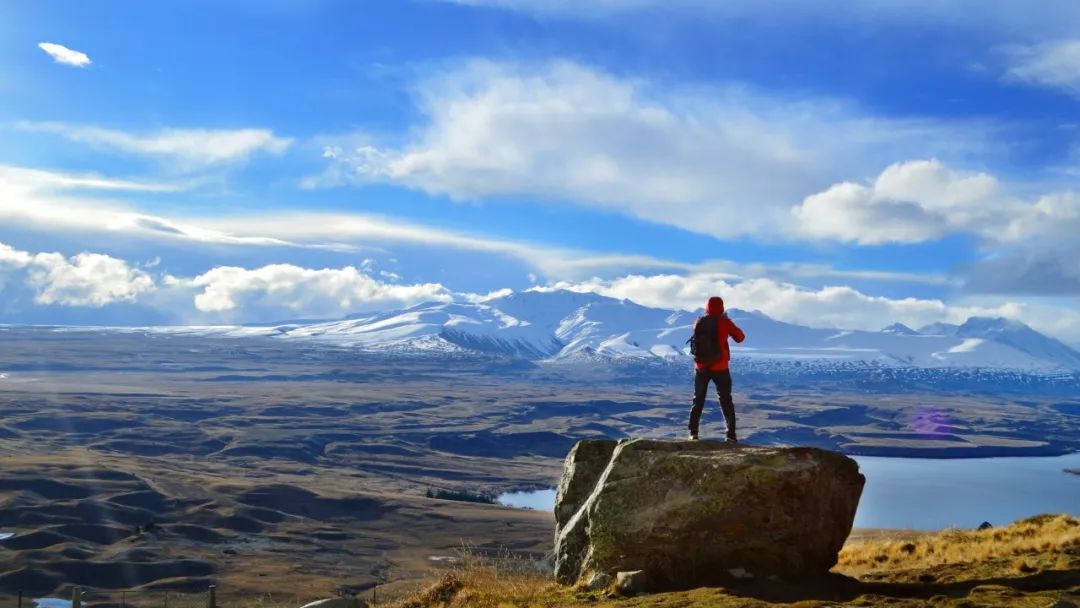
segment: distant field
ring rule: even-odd
[[[690,378],[688,372],[657,369],[552,367],[504,359],[457,358],[451,361],[375,358],[346,350],[294,346],[267,339],[217,339],[5,329],[0,357],[0,531],[18,534],[0,545],[0,594],[23,590],[50,592],[69,582],[99,589],[196,590],[216,581],[224,595],[262,593],[305,599],[419,577],[452,560],[464,542],[481,551],[540,559],[550,547],[551,515],[426,497],[430,491],[486,493],[554,485],[569,447],[583,437],[678,436],[684,432]],[[843,378],[771,377],[759,371],[742,376],[736,367],[736,399],[744,439],[752,443],[798,443],[838,449],[857,454],[939,456],[1060,454],[1080,448],[1080,401],[1030,390],[986,392],[978,384],[956,390],[866,387]],[[706,413],[705,434],[718,432],[722,419],[714,406]]]

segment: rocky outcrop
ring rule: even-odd
[[[738,571],[743,576],[777,575],[788,579],[827,573],[850,532],[864,481],[856,462],[841,454],[818,449],[740,446],[710,441],[665,441],[637,439],[620,441],[590,440],[579,442],[569,454],[556,501],[556,579],[565,584],[587,581],[601,574],[616,580],[619,572],[641,571],[657,590],[726,582]]]
[[[563,474],[557,491],[555,516],[558,527],[562,527],[572,518],[591,495],[600,477],[605,471],[617,444],[615,440],[583,440],[575,444],[567,456],[565,461]]]

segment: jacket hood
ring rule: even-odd
[[[719,297],[715,296],[709,299],[705,308],[707,315],[722,315],[725,309],[723,300]]]

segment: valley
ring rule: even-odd
[[[0,362],[0,531],[14,536],[0,542],[0,594],[60,592],[65,584],[84,584],[99,595],[120,589],[193,591],[215,582],[224,594],[265,594],[306,599],[367,589],[381,582],[405,586],[455,558],[464,543],[476,551],[541,560],[551,548],[551,514],[427,497],[441,492],[480,495],[553,486],[572,443],[584,437],[677,437],[684,432],[690,376],[686,366],[547,363],[493,355],[426,357],[394,353],[378,356],[354,349],[277,340],[263,336],[208,338],[174,333],[6,327]],[[737,358],[735,395],[744,442],[816,445],[855,454],[942,457],[1061,454],[1079,449],[1080,403],[1040,377],[1019,374],[995,388],[968,380],[952,391],[940,388],[941,376],[881,377],[830,366],[826,372],[804,365],[764,367]],[[719,433],[720,414],[712,404],[705,417],[704,435]]]

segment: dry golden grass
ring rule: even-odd
[[[1043,569],[1066,568],[1072,558],[1067,551],[1074,548],[1080,549],[1080,519],[1065,515],[1040,515],[1019,521],[1007,527],[978,530],[948,530],[927,536],[849,542],[840,553],[840,558],[836,571],[857,577],[873,572],[919,569],[924,570],[942,566],[979,564],[1000,571],[986,574],[1005,575],[1010,569],[1015,574],[1027,574]]]
[[[549,605],[550,599],[563,591],[536,562],[519,558],[506,554],[493,557],[486,556],[468,546],[459,551],[459,557],[454,567],[444,572],[438,580],[414,595],[390,604],[394,608],[425,608],[435,606],[465,606],[481,608],[500,608],[504,606],[522,606]]]
[[[706,588],[629,598],[559,586],[533,563],[507,557],[491,559],[465,550],[455,568],[442,572],[432,585],[392,604],[392,608],[553,608],[614,607],[687,608],[693,606],[717,608],[784,606],[804,608],[887,605],[898,608],[932,605],[943,607],[1004,606],[1045,607],[1065,598],[1075,603],[1080,595],[1080,519],[1063,515],[1042,515],[1020,521],[1003,528],[980,531],[947,530],[940,533],[853,540],[843,549],[836,571],[865,581],[838,582],[832,590],[788,585],[785,598],[766,598],[773,585],[763,586],[764,594],[720,588]],[[1064,571],[1065,577],[1042,587],[1033,583],[1010,583],[1050,570]]]

